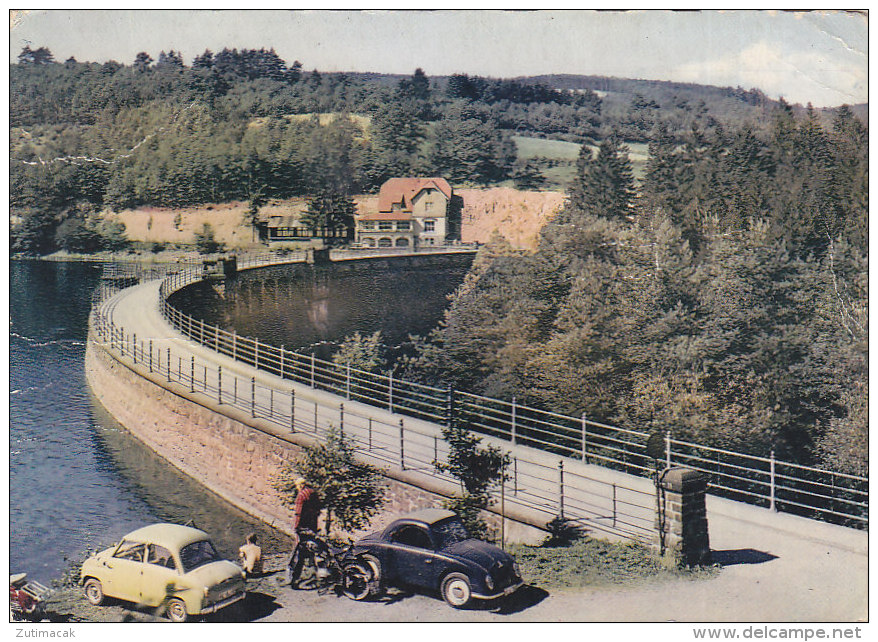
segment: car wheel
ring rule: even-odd
[[[441,592],[444,599],[450,606],[460,609],[465,608],[470,602],[472,598],[472,592],[470,583],[468,579],[465,575],[457,573],[452,573],[445,578],[441,587]]]
[[[104,595],[101,582],[94,578],[89,578],[84,585],[84,593],[86,598],[89,603],[95,606],[100,606],[104,601],[105,596]]]
[[[371,594],[371,586],[373,578],[373,573],[369,565],[363,562],[355,562],[344,565],[342,579],[343,592],[345,596],[356,601],[361,601],[369,598]]]
[[[184,603],[181,599],[173,598],[168,601],[166,612],[168,617],[172,622],[181,623],[186,622],[188,618],[188,614]]]
[[[365,564],[370,571],[371,575],[370,586],[370,594],[373,599],[381,598],[385,591],[385,587],[384,578],[382,574],[381,564],[377,558],[371,555],[363,555],[360,561]]]

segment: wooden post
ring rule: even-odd
[[[255,396],[255,377],[251,377],[251,415],[254,419],[256,417]]]
[[[218,369],[218,386],[217,395],[218,405],[222,405],[222,367],[218,365],[217,371]]]
[[[153,370],[153,341],[151,338],[149,341],[149,348],[148,369],[151,374]]]
[[[171,382],[171,350],[169,346],[167,349],[167,376],[168,382]]]
[[[195,389],[194,368],[195,358],[192,354],[190,362],[190,393],[194,393]]]

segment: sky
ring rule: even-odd
[[[130,65],[137,53],[144,50],[156,59],[160,51],[179,50],[187,64],[206,49],[272,47],[289,64],[298,59],[306,70],[411,73],[419,66],[430,76],[457,73],[498,77],[562,73],[680,81],[761,90],[771,97],[821,107],[868,101],[868,20],[864,14],[839,12],[699,11],[674,12],[653,10],[630,12],[576,10],[562,11],[454,10],[424,11],[206,10],[36,10],[10,14],[10,59],[13,63],[24,45],[48,47],[59,62],[72,56],[81,61],[116,60]]]

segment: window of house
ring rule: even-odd
[[[428,201],[430,200],[426,201],[425,202],[425,211],[429,211],[433,209],[433,201]]]
[[[391,221],[379,221],[378,229],[384,231],[392,230],[393,228],[393,222]]]
[[[393,245],[392,239],[388,238],[384,237],[386,238],[380,238],[378,241],[378,247],[392,247]]]
[[[361,229],[366,230],[370,230],[374,229],[374,221],[360,221],[360,225]]]
[[[396,247],[408,247],[409,245],[409,241],[406,237],[401,237],[396,240]]]
[[[398,221],[396,227],[396,229],[402,231],[406,231],[411,229],[411,225],[410,221]]]
[[[427,232],[434,232],[435,230],[435,220],[426,220],[424,223],[424,231]]]

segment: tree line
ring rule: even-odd
[[[659,127],[655,130],[645,177],[639,185],[633,180],[626,145],[613,137],[602,142],[595,153],[584,146],[577,163],[577,176],[564,208],[543,229],[535,253],[514,251],[500,239],[482,249],[467,279],[454,295],[441,325],[419,343],[417,355],[405,365],[409,376],[500,398],[512,398],[551,410],[647,431],[670,430],[675,438],[799,462],[859,474],[867,474],[867,391],[868,145],[866,128],[847,107],[840,109],[830,129],[824,129],[812,109],[799,118],[781,102],[764,135],[751,128],[694,128],[681,142]]]

